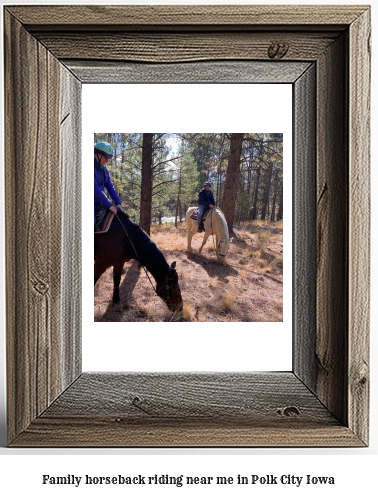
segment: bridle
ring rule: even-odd
[[[173,305],[169,295],[169,291],[170,287],[168,283],[169,279],[169,271],[168,274],[167,274],[162,286],[157,289],[156,290],[151,280],[146,268],[141,262],[139,256],[131,239],[127,231],[122,222],[118,216],[118,214],[115,214],[115,216],[118,220],[124,230],[125,233],[135,253],[137,259],[140,264],[144,270],[153,290],[157,296],[161,297],[158,292],[165,286],[167,292],[167,296],[165,300],[169,308],[170,307],[173,311]]]
[[[159,294],[160,290],[165,286],[167,292],[167,296],[166,299],[164,299],[171,309],[173,309],[173,305],[169,295],[169,291],[170,287],[168,283],[169,281],[169,273],[168,273],[162,286],[155,290],[154,288],[154,290],[156,294],[160,297],[161,297]],[[146,273],[148,272],[145,269]],[[151,283],[151,280],[150,281]]]

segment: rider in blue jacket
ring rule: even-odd
[[[105,142],[100,142],[95,144],[94,149],[94,225],[96,225],[96,206],[101,205],[110,209],[114,213],[118,212],[112,203],[104,193],[105,187],[109,195],[117,207],[122,211],[123,211],[120,199],[113,185],[108,169],[106,168],[106,164],[113,156],[113,149],[111,145]]]
[[[199,208],[198,206],[199,211],[198,218],[198,233],[203,231],[202,217],[205,211],[209,208],[215,208],[215,202],[213,194],[211,190],[211,182],[205,182],[203,188],[199,193],[198,202]]]

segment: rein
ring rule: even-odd
[[[138,261],[144,270],[149,281],[155,294],[160,297],[157,292],[160,291],[165,285],[167,292],[167,303],[168,301],[170,307],[172,307],[172,304],[169,295],[168,274],[167,275],[164,282],[162,286],[157,290],[155,290],[155,288],[151,280],[146,268],[141,262],[139,256],[131,239],[127,231],[119,217],[118,214],[115,214],[116,219],[117,218],[121,225],[128,239],[129,240],[134,251]]]

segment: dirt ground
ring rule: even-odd
[[[251,224],[240,225],[234,228],[236,236],[232,240],[225,265],[217,264],[212,237],[208,239],[201,255],[197,254],[204,234],[195,234],[192,243],[193,253],[186,252],[186,233],[185,222],[176,229],[173,225],[153,226],[151,230],[151,237],[163,252],[169,264],[176,261],[184,307],[181,318],[172,315],[164,303],[154,292],[144,270],[138,268],[138,263],[134,261],[125,264],[120,285],[121,302],[117,305],[112,304],[112,268],[108,269],[100,279],[95,288],[94,299],[94,320],[104,322],[157,322],[161,321],[256,322],[277,322],[283,320],[283,223],[263,224],[258,221]]]

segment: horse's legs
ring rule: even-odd
[[[199,250],[199,253],[201,253],[204,246],[205,245],[210,234],[209,232],[205,231],[205,233],[203,241],[201,246]]]
[[[190,228],[187,224],[187,251],[191,252],[191,226]]]
[[[95,286],[98,280],[105,271],[107,267],[102,263],[96,263],[95,261],[94,266],[94,284]]]
[[[113,266],[113,281],[114,285],[113,294],[113,303],[118,303],[120,302],[119,289],[119,285],[120,283],[123,266],[125,264],[119,264],[121,265]]]
[[[192,242],[192,238],[194,233],[193,224],[191,223],[191,219],[189,219],[187,227],[187,249],[190,253],[192,251],[191,242]],[[195,230],[196,232],[197,228],[195,225]],[[189,225],[190,222],[190,227]]]

